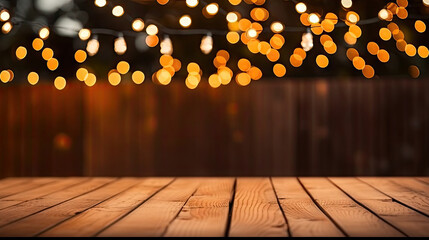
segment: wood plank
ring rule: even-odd
[[[140,182],[140,180],[133,178],[122,178],[87,194],[78,197],[28,217],[0,228],[0,236],[5,236],[12,237],[10,236],[22,237],[35,236],[74,216],[108,199]]]
[[[19,185],[29,181],[29,178],[24,178],[19,177],[21,178],[7,178],[0,180],[0,191],[2,191],[2,189],[8,188],[10,187]]]
[[[46,184],[48,184],[56,180],[58,180],[58,178],[34,178],[24,184],[21,184],[17,186],[11,186],[0,190],[0,199],[29,190],[32,190],[38,187],[40,187]]]
[[[40,235],[40,237],[90,237],[95,235],[134,209],[167,185],[173,181],[173,178],[149,178],[141,180],[141,183],[96,206],[62,223]],[[75,230],[79,228],[79,232]]]
[[[303,188],[296,178],[289,177],[285,178],[281,177],[276,177],[271,179],[279,201],[282,207],[282,210],[285,214],[290,231],[291,237],[340,237],[344,235],[335,225],[317,206]]]
[[[399,184],[398,184],[390,179],[386,178],[374,177],[362,177],[358,178],[365,182],[369,184],[380,191],[394,199],[404,204],[422,212],[429,215],[429,199],[425,196],[422,195],[414,190]]]
[[[335,221],[338,226],[340,226],[347,235],[353,237],[381,236],[385,237],[394,236],[405,236],[366,209],[360,206],[325,178],[310,178],[298,178],[312,197],[325,212]]]
[[[237,181],[232,213],[231,226],[229,234],[230,237],[263,237],[284,237],[288,236],[287,229],[287,225],[279,206],[272,186],[269,178],[238,178]]]
[[[86,193],[94,190],[114,180],[113,178],[95,178],[88,181],[57,192],[31,200],[26,201],[16,205],[0,210],[0,226],[3,226],[9,223],[16,221],[32,214],[34,214],[43,210],[71,199]]]
[[[0,199],[0,210],[23,202],[41,197],[57,191],[59,191],[88,180],[88,178],[84,178],[78,177],[80,178],[67,178],[52,182],[46,185],[30,190],[16,194]]]
[[[414,237],[422,237],[429,236],[429,218],[413,210],[393,201],[393,199],[377,190],[365,183],[355,178],[339,178],[330,178],[331,181],[348,194],[356,201],[357,201],[400,230],[409,236]]]
[[[427,184],[429,184],[429,177],[417,177],[418,180],[423,182]]]
[[[209,178],[203,180],[197,191],[190,198],[180,212],[178,216],[168,227],[165,236],[168,237],[224,237],[226,230],[230,203],[232,199],[234,182],[234,178]]]
[[[195,178],[179,178],[167,187],[126,216],[98,235],[104,237],[112,237],[116,236],[125,237],[149,237],[162,236],[170,222],[177,216],[186,202],[199,186],[201,179]]]
[[[390,177],[386,179],[388,179],[394,182],[395,183],[410,189],[423,196],[429,199],[429,185],[428,185],[417,180],[409,177]]]

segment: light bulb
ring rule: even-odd
[[[231,23],[236,22],[238,21],[238,17],[237,13],[233,12],[229,12],[226,17],[227,21]]]
[[[186,15],[182,16],[179,20],[180,25],[185,28],[187,28],[191,25],[192,21],[192,20],[189,15]]]
[[[247,36],[250,38],[256,38],[257,36],[258,35],[256,30],[252,28],[251,28],[247,30]]]
[[[166,55],[172,55],[173,51],[173,47],[171,39],[167,36],[166,35],[162,41],[161,40],[160,47],[160,53]]]
[[[124,10],[122,6],[118,5],[116,6],[112,9],[112,13],[115,17],[119,17],[123,15],[124,14]]]
[[[309,22],[315,24],[313,23],[318,23],[320,21],[320,17],[316,14],[315,13],[311,13],[308,18],[308,20]]]
[[[126,52],[127,48],[126,42],[123,36],[121,34],[116,40],[115,38],[114,46],[114,50],[118,55],[122,55]]]
[[[88,29],[84,28],[80,30],[78,34],[79,38],[83,41],[85,41],[89,39],[91,35],[91,31]]]
[[[308,51],[312,49],[313,45],[313,37],[311,33],[312,32],[305,32],[307,33],[303,33],[302,38],[301,46],[303,47],[304,51]]]
[[[211,35],[212,34],[205,35],[202,39],[200,47],[201,51],[205,54],[209,54],[212,51],[213,47],[213,39]]]
[[[270,29],[271,27],[271,31],[275,33],[279,33],[283,31],[284,29],[284,27],[282,23],[275,21],[277,22],[274,22],[272,23]]]
[[[89,56],[93,56],[97,54],[99,49],[99,45],[100,45],[98,40],[97,37],[94,37],[94,38],[88,41],[86,50],[87,50]]]
[[[0,11],[0,20],[3,22],[8,21],[10,18],[10,14],[7,9],[4,9]]]
[[[39,31],[39,35],[41,39],[45,40],[49,37],[50,33],[50,32],[49,28],[45,27],[41,28]]]
[[[352,0],[341,0],[341,3],[344,8],[350,8],[352,5]]]
[[[5,34],[7,34],[12,30],[13,26],[10,22],[7,22],[3,24],[2,28],[2,32]]]
[[[192,8],[196,7],[199,3],[199,1],[197,0],[186,0],[186,5],[191,8]]]
[[[389,14],[387,10],[385,9],[381,9],[378,14],[378,15],[380,19],[385,20],[389,17]]]
[[[106,0],[95,0],[94,3],[97,7],[103,7],[107,4]]]
[[[147,25],[146,32],[149,35],[156,35],[158,32],[158,27],[156,25],[152,24],[151,23],[148,27]]]
[[[217,3],[212,3],[206,6],[206,10],[209,15],[216,15],[218,13],[219,9],[219,7]]]
[[[145,25],[143,20],[139,18],[138,18],[134,20],[132,24],[132,29],[137,32],[141,32],[144,28]]]
[[[295,7],[295,8],[298,13],[302,13],[306,12],[307,8],[306,4],[301,2],[299,3],[297,3]]]

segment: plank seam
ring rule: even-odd
[[[313,202],[327,217],[346,237],[350,237],[345,231],[345,230],[340,227],[340,226],[323,208],[314,198],[311,194],[305,187],[304,185],[298,177],[297,178],[297,179],[299,183],[304,190],[306,192]]]
[[[404,203],[400,201],[388,194],[383,192],[374,186],[364,181],[359,178],[357,178],[358,180],[362,182],[379,192],[391,198],[393,202],[396,202],[414,211],[419,213],[424,216],[429,217],[429,215]],[[411,190],[413,191],[414,190],[408,188],[406,189]],[[405,188],[407,187],[405,187],[401,185],[401,186]]]
[[[98,236],[100,234],[127,216],[135,210],[145,203],[154,196],[158,193],[163,190],[174,182],[177,178],[173,178],[170,182],[156,191],[145,200],[144,200],[136,206],[130,210],[122,216],[117,219],[110,224],[106,226],[99,231],[95,234],[94,233],[94,237]]]
[[[26,218],[44,211],[56,206],[62,204],[66,202],[74,199],[88,193],[96,190],[103,187],[108,184],[114,181],[113,179],[111,182],[108,182],[88,192],[84,193],[81,194],[53,205],[43,209],[30,214],[12,221],[8,223],[1,225],[0,224],[0,228],[2,228],[10,224],[17,222]],[[91,180],[90,178],[88,181],[81,182],[80,184],[83,184]],[[14,206],[19,205],[17,204]],[[10,207],[14,207],[12,206],[10,206]],[[6,209],[8,208],[3,208]],[[50,195],[49,193],[48,195]],[[25,202],[27,202],[26,200]],[[22,203],[18,203],[20,204]]]
[[[0,208],[0,210],[2,210],[19,205],[20,204],[24,203],[37,199],[45,197],[50,195],[56,193],[63,191],[68,188],[74,187],[81,184],[85,183],[91,180],[91,178],[87,178],[85,181],[85,179],[81,180],[78,182],[69,186],[67,186],[63,188],[57,190],[53,192],[45,194],[35,198],[33,198],[19,202],[13,205],[2,208]],[[4,199],[3,201],[5,201]],[[13,199],[12,201],[14,201]]]
[[[107,198],[108,199],[103,200],[98,203],[91,206],[81,211],[76,213],[75,215],[68,217],[53,225],[43,230],[35,235],[33,236],[36,237],[37,237],[46,232],[56,227],[66,221],[76,216],[77,215],[82,213],[90,209],[107,201],[128,190],[138,184],[139,183],[136,183],[123,190],[114,195]],[[115,181],[110,183],[108,184],[113,184]]]
[[[289,237],[293,237],[290,230],[289,223],[282,206],[279,200],[279,198],[273,183],[272,181],[272,177],[270,177],[270,182],[274,192],[277,202],[277,204],[278,204],[283,216],[284,217],[287,228],[286,230],[288,234]]]
[[[230,231],[232,219],[232,216],[235,199],[236,191],[237,182],[237,178],[234,178],[234,182],[233,184],[232,191],[233,191],[231,200],[229,204],[228,215],[227,222],[225,230],[225,237],[228,237],[228,234]]]
[[[165,228],[160,236],[164,237],[168,230],[170,226],[177,217],[179,216],[183,209],[191,198],[198,190],[201,184],[200,182],[200,184],[187,199],[181,207],[180,209],[174,217],[173,217]]]
[[[44,186],[50,184],[54,182],[56,180],[52,180],[52,181],[39,185],[34,188],[28,189],[21,192],[15,193],[8,195],[0,197],[0,200],[4,198],[19,194],[24,193],[28,191],[30,191]]]
[[[352,200],[360,206],[364,208],[365,209],[370,212],[378,218],[393,228],[407,237],[409,237],[407,234],[400,229],[395,226],[380,216],[369,208],[367,207],[363,204],[358,201],[349,194],[342,189],[336,184],[328,177],[327,180],[330,182],[342,192]]]

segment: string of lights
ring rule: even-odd
[[[306,53],[314,47],[314,36],[320,36],[320,43],[327,55],[321,54],[317,55],[315,61],[318,67],[325,68],[329,65],[329,55],[337,53],[337,45],[329,34],[337,28],[349,28],[344,35],[344,42],[348,45],[347,56],[357,70],[361,70],[364,77],[373,78],[375,74],[374,68],[365,62],[357,50],[353,48],[362,34],[361,26],[369,25],[382,22],[390,22],[386,27],[381,27],[379,35],[382,40],[387,41],[393,38],[399,51],[404,52],[410,57],[418,55],[422,58],[427,58],[429,54],[428,48],[422,45],[417,47],[405,41],[405,35],[393,21],[395,16],[399,19],[415,19],[415,30],[420,33],[425,32],[426,26],[422,19],[428,19],[425,15],[409,15],[407,10],[408,0],[397,0],[396,3],[390,2],[379,12],[377,17],[362,20],[357,12],[350,10],[353,5],[352,0],[341,0],[341,5],[346,11],[345,16],[340,18],[335,13],[329,12],[322,16],[316,12],[309,12],[306,3],[293,0],[296,12],[301,15],[299,20],[302,26],[288,26],[279,21],[273,21],[268,28],[261,24],[269,19],[269,11],[263,7],[265,0],[243,0],[250,5],[255,5],[250,12],[250,18],[242,17],[240,13],[233,11],[229,12],[220,7],[218,3],[208,3],[204,1],[192,0],[186,0],[186,5],[190,8],[194,8],[200,5],[204,16],[209,17],[219,14],[224,14],[228,30],[212,29],[188,29],[192,24],[192,18],[188,15],[181,16],[179,22],[181,29],[168,28],[154,19],[135,18],[128,14],[123,7],[104,0],[95,0],[94,5],[99,8],[110,7],[113,17],[123,17],[130,23],[132,30],[116,30],[108,28],[82,28],[78,29],[65,26],[52,26],[35,21],[30,21],[19,15],[12,16],[4,6],[0,6],[0,21],[4,22],[2,26],[2,34],[8,34],[16,26],[27,24],[40,28],[38,33],[39,37],[33,40],[32,46],[36,51],[40,51],[50,71],[56,71],[60,62],[54,55],[53,50],[44,46],[44,40],[48,39],[51,31],[67,30],[76,33],[70,37],[79,37],[81,41],[86,41],[86,49],[80,49],[75,52],[74,57],[79,64],[84,63],[88,56],[93,57],[99,52],[100,43],[98,39],[98,35],[109,35],[115,37],[113,48],[118,55],[124,55],[127,51],[127,43],[125,37],[138,37],[144,29],[147,35],[145,41],[148,47],[155,47],[159,45],[161,56],[160,61],[162,68],[152,74],[152,81],[159,84],[166,85],[170,83],[173,77],[181,68],[180,60],[172,57],[173,51],[173,43],[169,35],[202,35],[200,47],[203,54],[209,54],[213,49],[213,35],[224,36],[229,44],[243,43],[251,53],[265,55],[269,62],[274,63],[273,72],[277,77],[285,77],[286,69],[279,52],[285,43],[286,33],[302,33],[301,47],[295,48],[289,59],[290,64],[295,68],[299,68],[307,57]],[[229,53],[224,50],[219,50],[212,62],[218,71],[207,78],[209,83],[213,88],[229,84],[235,74],[235,79],[238,84],[244,86],[248,85],[251,81],[260,79],[263,75],[262,71],[247,59],[242,58],[237,63],[238,69],[242,72],[234,73],[227,65],[229,58]],[[202,71],[198,63],[192,62],[187,65],[188,76],[185,81],[186,85],[192,89],[196,88],[201,80]],[[122,61],[117,64],[117,68],[108,72],[108,80],[113,85],[118,85],[121,81],[121,77],[129,72],[131,67],[128,62]],[[389,53],[384,49],[380,49],[377,43],[370,41],[368,45],[368,52],[384,63],[389,60]],[[96,82],[96,76],[83,67],[76,71],[77,79],[92,87]],[[14,75],[11,69],[1,71],[0,76],[1,81],[5,83],[12,81]],[[146,77],[142,71],[135,71],[131,77],[134,82],[138,84],[142,83]],[[16,49],[16,56],[20,61],[27,56],[27,49],[21,46]],[[67,81],[61,77],[57,77],[53,84],[59,89],[63,89]],[[28,81],[33,85],[38,82],[38,74],[32,71],[28,76]],[[236,6],[242,2],[241,0],[228,0],[232,6]],[[261,35],[271,35],[269,41],[260,40]],[[160,5],[168,4],[169,0],[156,0]],[[429,0],[422,0],[423,6],[429,7]]]

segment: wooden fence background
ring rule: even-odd
[[[293,79],[287,80],[253,82],[248,88],[232,85],[215,89],[203,84],[194,90],[188,90],[181,81],[164,87],[145,82],[141,86],[125,83],[115,87],[100,82],[90,89],[79,82],[68,84],[65,90],[59,92],[50,84],[42,84],[32,87],[22,84],[0,85],[0,177],[13,176],[64,176],[77,175],[100,176],[212,176],[235,175],[245,176],[268,175],[345,175],[429,175],[429,80],[418,79],[364,80]]]

